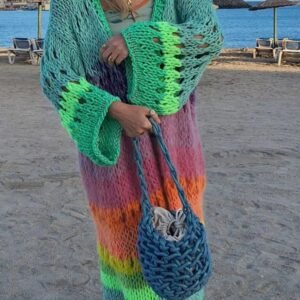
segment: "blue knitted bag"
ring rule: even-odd
[[[167,239],[154,227],[153,218],[153,208],[150,202],[142,161],[142,155],[139,146],[139,138],[133,138],[135,157],[142,194],[141,200],[142,216],[139,224],[137,248],[144,278],[155,292],[164,299],[169,300],[182,300],[187,298],[199,291],[205,286],[212,272],[212,264],[211,255],[204,226],[193,212],[186,198],[184,191],[179,182],[177,173],[171,160],[170,155],[163,139],[160,127],[151,117],[150,119],[154,136],[156,137],[177,189],[180,200],[182,204],[182,212],[184,215],[184,227],[185,229],[183,237],[177,241]],[[170,212],[174,217],[176,212]],[[176,222],[172,224],[176,226]]]

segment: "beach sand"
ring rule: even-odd
[[[297,300],[300,294],[300,257],[299,253],[300,211],[299,197],[300,159],[300,101],[299,93],[300,71],[299,65],[277,67],[266,60],[259,60],[254,63],[250,58],[236,59],[234,54],[226,54],[215,62],[206,70],[199,87],[198,117],[206,162],[208,182],[205,200],[206,223],[213,257],[214,274],[206,289],[207,300],[224,299]],[[38,83],[38,67],[20,62],[8,66],[6,57],[0,57],[0,143],[0,299],[61,300],[100,299],[95,234],[80,179],[76,149],[61,126],[51,104],[43,96]]]

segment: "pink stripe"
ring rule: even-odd
[[[90,202],[96,203],[101,207],[106,208],[123,207],[128,205],[132,201],[137,201],[140,197],[140,191],[139,182],[136,173],[136,166],[134,161],[132,141],[123,133],[121,147],[121,153],[118,164],[112,167],[104,167],[95,165],[86,157],[79,152],[80,168],[83,182],[86,188],[87,197]],[[190,100],[180,112],[171,116],[161,116],[161,127],[165,141],[169,150],[171,157],[180,177],[187,178],[194,178],[205,175],[205,165],[201,143],[194,112],[194,102]],[[166,165],[163,157],[154,137],[145,133],[140,140],[140,145],[143,156],[144,166],[149,192],[152,193],[161,189],[163,181],[171,177]],[[115,183],[112,188],[112,182]]]

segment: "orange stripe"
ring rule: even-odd
[[[108,209],[99,208],[94,204],[90,204],[89,208],[96,228],[98,242],[109,251],[110,254],[119,259],[126,259],[138,256],[137,255],[136,250],[137,230],[141,215],[140,204],[140,200],[138,199],[129,204],[128,206],[117,209],[108,208]],[[195,179],[191,180],[185,178],[180,180],[181,185],[186,192],[190,204],[195,214],[199,217],[200,221],[204,223],[203,196],[206,184],[206,179],[204,175]],[[176,210],[182,207],[174,184],[171,179],[163,182],[163,189],[156,192],[150,195],[151,203],[156,206],[164,207],[170,210]],[[168,201],[169,207],[165,206]]]

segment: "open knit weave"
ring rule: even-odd
[[[100,299],[107,300],[161,300],[144,279],[137,250],[138,225],[141,217],[141,191],[136,169],[132,140],[123,133],[121,139],[121,154],[116,166],[105,167],[94,164],[88,157],[79,152],[79,161],[81,175],[89,205],[89,209],[94,222],[97,236],[97,250],[99,258],[100,279],[103,293]],[[164,138],[179,176],[180,182],[185,191],[191,207],[196,216],[204,223],[204,193],[206,185],[205,163],[196,118],[196,97],[193,93],[187,102],[179,112],[173,115],[161,117],[161,126]],[[140,139],[140,148],[143,154],[143,160],[150,199],[153,206],[162,207],[171,211],[176,211],[182,207],[177,191],[159,147],[151,135],[145,134]],[[204,296],[204,288],[200,291],[187,299],[189,300],[202,300]],[[123,83],[119,81],[113,85],[121,94]],[[99,77],[90,79],[93,84],[99,84]],[[105,86],[109,86],[113,83],[112,78],[105,81]]]
[[[63,125],[77,146],[81,178],[85,189],[89,209],[95,225],[102,291],[99,299],[108,300],[160,300],[159,296],[155,293],[144,279],[137,251],[137,235],[141,212],[140,202],[141,192],[135,164],[132,140],[122,131],[119,123],[107,114],[110,104],[115,101],[124,101],[147,106],[159,112],[161,120],[161,130],[190,205],[196,216],[204,223],[203,197],[206,184],[205,165],[196,116],[196,103],[195,88],[205,67],[219,52],[222,44],[221,32],[210,0],[155,0],[151,20],[140,22],[123,29],[122,33],[129,49],[129,57],[124,64],[112,68],[99,61],[99,49],[111,35],[110,28],[98,0],[52,0],[51,4],[49,25],[45,40],[45,49],[41,64],[41,86],[48,99],[54,104]],[[144,134],[140,139],[140,148],[143,154],[143,162],[150,200],[153,206],[162,207],[168,210],[176,211],[182,208],[176,189],[161,153],[151,134]],[[202,300],[204,296],[204,289],[187,299],[191,300]],[[203,35],[203,39],[198,39],[196,35]],[[178,43],[181,48],[175,47]]]
[[[45,52],[41,61],[41,74],[40,81],[44,92],[56,108],[61,120],[62,125],[67,131],[81,152],[90,158],[97,165],[115,165],[120,155],[121,128],[119,123],[107,115],[108,109],[112,102],[123,100],[116,94],[88,82],[87,77],[99,76],[102,80],[108,75],[99,60],[99,49],[112,34],[99,0],[83,0],[79,1],[71,0],[52,0],[51,4],[49,24],[45,39]],[[219,25],[211,0],[155,0],[151,20],[135,23],[121,31],[128,47],[130,57],[125,61],[128,86],[127,95],[131,103],[146,106],[153,109],[161,115],[170,115],[179,111],[197,85],[208,63],[219,54],[223,43]]]
[[[153,222],[155,218],[153,208],[148,191],[148,186],[143,165],[143,156],[139,146],[139,138],[133,138],[135,156],[140,182],[142,195],[141,199],[142,217],[138,229],[138,251],[140,263],[141,263],[144,277],[153,290],[161,297],[166,300],[180,300],[185,299],[201,290],[207,284],[212,272],[211,256],[206,236],[204,225],[194,213],[191,208],[185,192],[179,181],[178,175],[165,142],[159,125],[151,118],[153,134],[167,165],[173,181],[176,187],[182,206],[182,210],[172,211],[168,211],[177,218],[169,223],[170,226],[167,232],[159,230]],[[176,241],[168,239],[183,230],[184,230],[180,239]],[[165,209],[159,207],[160,211]]]

